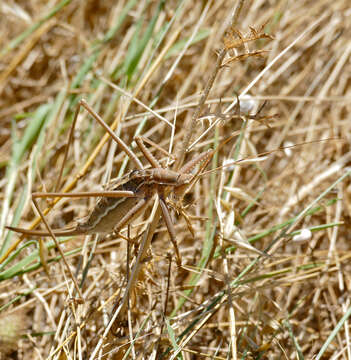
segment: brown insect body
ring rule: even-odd
[[[141,199],[145,198],[141,188],[139,191],[138,188],[144,180],[141,178],[133,178],[133,172],[132,172],[116,180],[112,180],[105,188],[110,191],[131,191],[135,193],[135,197],[124,197],[120,198],[110,197],[103,197],[99,198],[96,204],[90,213],[86,216],[78,220],[76,225],[68,228],[60,229],[53,229],[54,234],[58,236],[73,236],[78,235],[101,234],[110,233],[121,228],[124,224],[123,219],[130,209],[134,207]],[[38,236],[51,236],[47,231],[35,230],[29,230],[15,227],[7,226],[8,229],[24,234]],[[136,214],[135,218],[143,208],[141,208]]]
[[[129,210],[137,206],[141,199],[137,197],[125,198],[111,198],[105,197],[100,199],[100,200],[89,215],[79,220],[76,229],[78,231],[82,234],[107,234],[121,229],[127,223],[125,215],[129,213]],[[136,218],[145,207],[149,199],[144,197],[144,201],[139,208],[134,211],[134,215],[128,219],[128,223]]]
[[[131,191],[135,193],[135,197],[123,198],[118,198],[104,197],[100,198],[90,215],[80,221],[77,226],[76,230],[81,231],[86,234],[99,233],[110,233],[114,231],[118,231],[128,223],[132,221],[144,210],[152,196],[156,193],[162,198],[166,198],[166,190],[169,186],[173,187],[182,186],[189,184],[193,176],[190,174],[181,174],[167,169],[159,168],[154,169],[138,170],[133,171],[114,183],[113,187],[108,186],[108,190],[117,191]],[[135,209],[133,216],[129,214],[129,209]]]
[[[165,198],[167,193],[166,189],[170,187],[181,187],[190,183],[193,176],[190,174],[181,174],[168,169],[158,168],[153,169],[135,170],[117,180],[113,180],[106,185],[106,190],[113,191],[130,191],[134,193],[135,197],[125,197],[121,198],[109,197],[100,197],[89,215],[77,220],[77,225],[69,228],[52,230],[56,236],[67,236],[97,234],[106,234],[118,231],[124,226],[132,221],[143,211],[154,194],[157,193],[160,197]],[[51,236],[47,231],[35,230],[29,230],[13,227],[7,227],[11,230],[25,234],[41,236]],[[132,208],[134,213],[129,213]]]
[[[151,169],[145,169],[142,163],[130,148],[126,145],[91,107],[82,98],[75,113],[69,135],[60,171],[53,192],[32,193],[32,201],[48,231],[30,230],[8,226],[7,229],[31,236],[52,236],[79,295],[82,299],[82,294],[58,241],[55,236],[69,236],[102,233],[118,232],[137,217],[146,207],[153,196],[157,194],[159,198],[159,207],[158,212],[163,218],[175,250],[177,265],[181,267],[181,259],[176,240],[176,234],[166,199],[171,194],[182,195],[198,176],[190,174],[196,165],[206,160],[200,171],[204,168],[215,151],[209,151],[199,155],[175,172],[169,169],[163,169],[158,161],[146,147],[144,142],[151,143],[138,135],[134,139],[139,148],[151,166]],[[78,118],[79,110],[82,105],[106,131],[109,135],[131,159],[138,170],[133,171],[119,180],[110,182],[107,186],[107,190],[79,192],[57,192],[60,188],[64,166],[68,157],[68,151],[74,137],[74,131]],[[58,199],[63,197],[72,198],[96,197],[99,199],[89,215],[77,221],[76,226],[68,228],[52,230],[37,202],[37,198],[54,198],[56,203]],[[45,255],[40,255],[42,263],[46,263]],[[12,248],[13,249],[18,245],[22,238],[20,238]],[[154,228],[156,223],[154,218],[151,223]],[[157,144],[150,142],[160,149]],[[44,247],[41,241],[39,246]],[[40,254],[45,253],[40,250]]]

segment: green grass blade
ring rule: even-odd
[[[36,30],[39,28],[46,22],[51,18],[56,15],[59,11],[71,2],[71,0],[63,0],[56,6],[46,15],[33,25],[27,29],[14,39],[7,44],[0,52],[0,58],[2,57],[14,49]]]
[[[103,42],[108,42],[114,38],[118,30],[124,22],[126,18],[129,13],[137,3],[137,0],[130,0],[125,6],[123,10],[122,10],[118,20],[114,26],[107,32],[103,39]]]
[[[75,77],[72,82],[71,88],[74,89],[80,87],[87,74],[90,72],[103,47],[101,45],[107,43],[113,39],[122,25],[126,19],[129,12],[130,12],[137,2],[136,0],[130,0],[126,5],[122,11],[117,22],[106,34],[101,42],[93,45],[91,49],[92,53],[85,61]]]
[[[18,179],[18,171],[19,165],[25,153],[37,138],[44,123],[50,107],[49,105],[43,105],[39,107],[34,116],[28,124],[23,136],[19,141],[14,140],[12,154],[9,165],[6,171],[7,183],[5,191],[4,199],[0,223],[0,238],[1,240],[4,228],[6,222],[10,204],[17,179]],[[2,241],[0,255],[2,255],[5,249],[4,245],[4,241]]]
[[[166,56],[166,59],[171,58],[169,57],[175,56],[182,51],[182,50],[189,40],[189,37],[182,39],[173,45],[169,50]],[[200,29],[199,31],[192,40],[190,44],[191,45],[193,45],[205,39],[210,35],[211,31],[212,30],[208,29],[204,28],[205,29]]]
[[[284,324],[288,330],[290,336],[295,347],[298,359],[299,360],[304,360],[304,356],[303,355],[302,350],[295,335],[294,334],[289,321],[285,319]]]
[[[15,303],[24,297],[25,297],[32,293],[35,289],[36,288],[33,288],[23,292],[19,295],[15,296],[12,300],[5,304],[0,307],[0,312],[4,311],[5,310],[13,304]]]
[[[139,20],[136,26],[136,29],[127,54],[124,66],[124,75],[125,73],[130,81],[137,67],[147,45],[150,40],[151,40],[157,20],[160,14],[165,2],[164,0],[161,0],[158,5],[157,11],[151,20],[146,29],[143,36],[140,37],[141,32],[142,34],[143,17]]]
[[[5,270],[0,273],[0,281],[7,280],[12,278],[38,269],[42,266],[40,260],[39,254],[39,250],[37,248],[29,255],[22,259],[17,263]],[[23,246],[10,256],[11,261],[16,258],[20,252],[28,246],[26,242]],[[51,240],[44,244],[48,250],[52,249],[56,247],[55,243]],[[66,256],[77,253],[77,252],[81,251],[82,247],[78,247],[65,253]],[[62,257],[59,255],[49,260],[48,264],[49,263],[59,261]],[[60,238],[58,240],[60,244],[64,243],[70,240],[72,238]],[[31,241],[30,244],[37,243],[37,241]],[[7,264],[11,262],[7,260]],[[1,268],[5,267],[2,264]]]
[[[136,342],[141,335],[145,327],[151,316],[151,312],[144,320],[141,325],[140,327],[139,327],[134,339],[131,342],[130,346],[126,352],[122,360],[125,360],[129,358],[129,355],[135,342]]]
[[[346,321],[351,315],[351,307],[349,307],[349,308],[344,315],[340,320],[334,329],[330,334],[328,338],[321,348],[315,359],[318,360],[322,359],[323,356],[326,350],[337,334]]]
[[[20,220],[27,195],[28,189],[28,184],[25,184],[23,189],[21,192],[19,202],[15,210],[13,219],[11,225],[12,226],[17,226]],[[13,233],[14,232],[8,232],[4,240],[3,245],[3,251],[6,251],[11,240]],[[1,263],[0,268],[1,270],[1,265],[4,265],[2,264]]]
[[[172,346],[175,352],[176,351],[179,349],[179,345],[177,343],[174,331],[171,325],[170,324],[169,320],[166,318],[165,317],[165,322],[167,330],[168,333],[171,340]],[[181,354],[180,354],[176,357],[180,359],[182,359],[183,358]]]
[[[0,263],[0,271],[1,271],[17,257],[25,248],[30,246],[33,245],[37,245],[38,242],[35,240],[31,240],[24,243],[24,244],[13,252],[11,254],[1,265]]]
[[[14,169],[13,178],[17,172],[18,164],[20,163],[25,152],[35,141],[35,149],[33,149],[34,153],[32,164],[32,181],[34,181],[36,172],[34,171],[36,168],[37,159],[44,144],[45,140],[45,130],[56,118],[67,95],[65,90],[62,90],[56,98],[54,104],[41,106],[34,115],[32,120],[29,124],[18,146],[16,146],[17,142],[14,142],[13,151],[14,155],[13,164]],[[28,193],[28,187],[25,185],[23,195],[23,200],[20,201],[15,213],[16,217],[11,225],[16,225],[16,218],[20,217]],[[9,245],[12,237],[13,232],[9,232],[4,240],[0,253],[0,257],[5,252]],[[5,197],[10,203],[11,197]]]

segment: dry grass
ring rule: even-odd
[[[350,328],[350,248],[349,221],[351,214],[350,159],[351,63],[351,8],[348,0],[282,2],[246,1],[234,26],[247,39],[251,26],[275,37],[251,41],[224,53],[225,67],[216,68],[216,62],[223,52],[223,38],[227,47],[241,37],[229,28],[236,1],[184,1],[178,10],[176,2],[167,1],[164,7],[157,2],[137,1],[92,1],[16,2],[5,0],[0,5],[0,176],[1,200],[0,236],[1,242],[0,359],[64,358],[162,359],[230,359],[351,359]],[[132,235],[145,229],[145,222],[157,226],[156,233],[148,232],[151,244],[138,268],[137,281],[128,287],[127,267],[134,270],[139,247],[131,246],[127,253],[127,242],[119,239],[76,236],[61,242],[71,269],[82,285],[83,305],[71,300],[77,296],[71,279],[50,238],[40,247],[48,250],[41,258],[48,261],[49,277],[45,274],[38,252],[38,238],[23,238],[4,229],[5,224],[30,228],[39,223],[29,197],[33,191],[53,191],[62,161],[69,129],[78,99],[83,97],[129,145],[136,134],[142,134],[177,156],[176,165],[228,137],[237,134],[213,159],[207,169],[220,167],[223,162],[249,158],[254,160],[203,175],[183,201],[196,234],[193,239],[182,216],[173,215],[184,267],[178,269],[173,260],[170,273],[168,254],[175,254],[164,223],[150,217],[151,207],[131,226]],[[64,170],[63,191],[97,191],[111,177],[120,176],[134,167],[94,121],[82,110],[72,146]],[[61,199],[45,217],[53,228],[61,228],[86,214],[97,199]],[[253,98],[253,115],[266,99],[267,104],[254,120],[232,111],[237,94],[241,95],[241,108],[249,104],[242,95],[248,92]],[[107,78],[176,125],[173,139],[171,127],[107,84]],[[310,143],[271,153],[264,161],[257,154],[293,144]],[[184,154],[187,135],[191,143],[205,133],[188,154]],[[202,98],[212,104],[201,109],[197,105],[206,88],[211,91]],[[130,289],[128,307],[120,308],[126,289]],[[257,249],[268,251],[270,257],[257,255],[248,243]],[[205,85],[216,73],[212,89]],[[156,157],[166,160],[165,155],[155,150]],[[51,206],[49,202],[41,201],[41,209]],[[117,319],[107,331],[117,310]],[[228,62],[229,56],[244,55]],[[340,140],[314,141],[332,138]]]

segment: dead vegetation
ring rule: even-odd
[[[350,7],[347,0],[278,2],[246,1],[169,2],[107,1],[6,2],[0,3],[0,181],[1,195],[0,240],[0,359],[63,358],[94,359],[312,359],[351,359],[349,332],[350,298],[350,245],[348,229],[351,211],[349,127],[350,93]],[[147,146],[164,168],[179,172],[182,165],[208,149],[217,149],[205,169],[200,162],[192,172],[197,180],[184,196],[174,196],[174,186],[165,191],[182,263],[177,267],[174,249],[156,197],[120,234],[56,238],[67,263],[65,267],[57,246],[51,237],[21,236],[5,229],[5,225],[46,230],[31,200],[32,192],[102,192],[111,178],[120,178],[137,167],[87,111],[80,111],[67,159],[64,155],[69,132],[78,102],[83,98],[142,160],[141,152],[132,141],[139,134],[153,141]],[[66,228],[93,209],[97,198],[61,198],[37,199],[52,230]],[[153,179],[141,184],[162,186]],[[58,179],[63,162],[62,181]]]

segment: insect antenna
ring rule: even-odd
[[[270,155],[277,152],[282,151],[300,146],[305,145],[322,142],[326,141],[330,141],[334,140],[339,141],[344,141],[344,139],[342,138],[332,137],[334,138],[330,138],[308,141],[299,143],[291,145],[281,147],[260,153],[256,155],[247,157],[241,159],[235,160],[232,162],[227,163],[214,169],[209,170],[198,174],[197,176],[200,177],[207,175],[227,167],[230,167],[239,164],[249,162],[253,162],[262,161],[266,159],[268,155]],[[213,151],[217,151],[220,149],[216,149]]]

